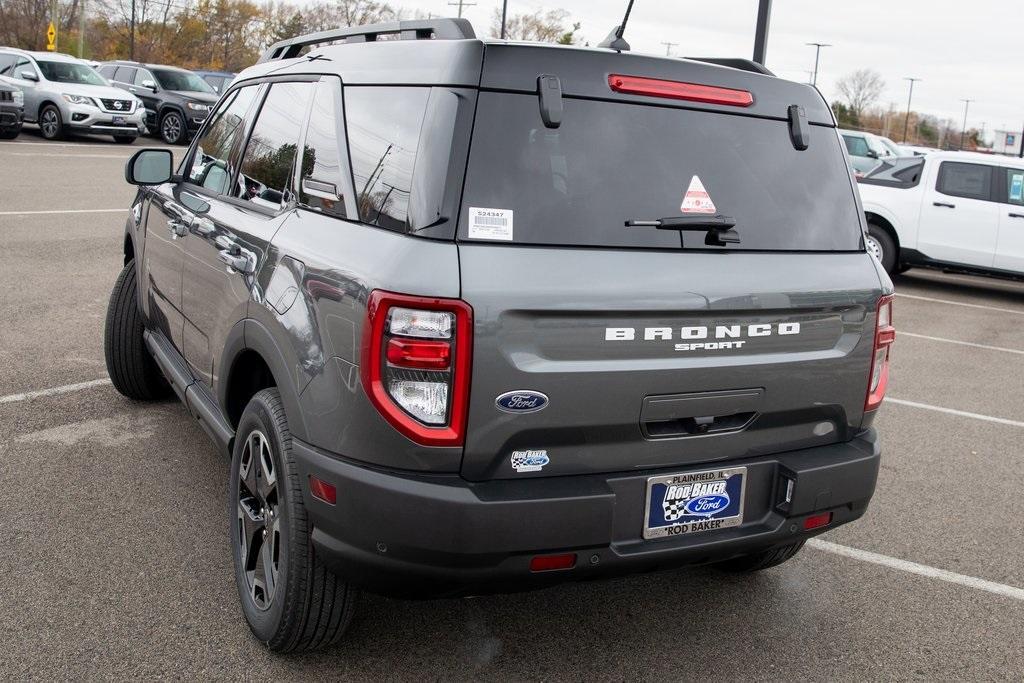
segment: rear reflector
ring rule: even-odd
[[[804,520],[804,530],[811,530],[828,525],[832,521],[833,513],[831,512],[824,512],[809,517]]]
[[[538,572],[570,569],[574,567],[576,559],[576,555],[571,553],[565,554],[541,556],[533,557],[530,562],[530,572]]]
[[[753,96],[749,91],[698,84],[616,74],[608,75],[608,84],[613,91],[628,94],[641,95],[732,106],[748,107],[753,104]]]
[[[309,478],[310,493],[315,498],[331,505],[336,504],[336,487],[312,475]]]

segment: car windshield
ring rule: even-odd
[[[169,70],[153,70],[153,73],[161,87],[167,90],[184,91],[192,91],[216,94],[215,90],[201,78],[197,75],[193,73],[185,71]]]
[[[48,80],[54,82],[95,85],[104,86],[108,83],[93,69],[87,65],[73,62],[38,60],[37,64],[44,77]]]

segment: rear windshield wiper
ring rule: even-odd
[[[713,215],[701,215],[666,217],[654,220],[625,220],[625,227],[653,227],[664,230],[693,231],[706,232],[705,244],[711,246],[723,246],[729,243],[740,244],[740,236],[735,229],[736,222],[734,218],[720,214]]]

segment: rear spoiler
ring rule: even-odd
[[[462,18],[437,18],[421,20],[407,20],[387,23],[340,28],[296,37],[277,42],[265,51],[260,58],[259,62],[298,57],[304,48],[322,44],[340,42],[349,43],[399,39],[404,40],[451,40],[474,39],[476,35],[469,21]]]

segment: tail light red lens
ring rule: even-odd
[[[880,297],[877,309],[873,351],[868,390],[865,405],[865,411],[875,410],[882,403],[887,387],[889,377],[890,355],[890,348],[894,342],[896,333],[892,323],[892,310],[893,296]]]
[[[361,380],[370,400],[385,419],[400,432],[415,442],[427,446],[461,446],[464,442],[471,364],[472,334],[472,309],[462,300],[412,296],[376,290],[370,294],[367,306],[367,318],[363,333]]]
[[[683,82],[617,74],[608,75],[608,84],[613,91],[622,93],[700,102],[713,104],[748,107],[753,104],[753,96],[749,91]]]

